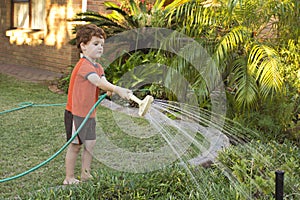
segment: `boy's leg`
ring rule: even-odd
[[[76,144],[71,143],[68,148],[66,155],[65,161],[66,169],[66,177],[63,183],[64,184],[75,184],[79,183],[79,180],[76,179],[74,175],[74,170],[76,162],[76,160],[81,148],[81,146],[82,145]]]
[[[81,179],[83,181],[85,181],[91,178],[92,178],[91,174],[90,174],[92,158],[93,154],[92,156],[94,145],[95,147],[96,140],[86,140],[82,155],[82,162]]]

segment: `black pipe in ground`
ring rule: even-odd
[[[275,172],[276,176],[275,197],[276,200],[283,200],[284,188],[284,171],[278,170]]]

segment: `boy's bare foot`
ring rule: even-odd
[[[63,182],[64,185],[70,185],[74,184],[78,184],[81,182],[77,179],[73,178],[71,179],[65,179]]]
[[[93,176],[89,174],[86,174],[81,176],[81,181],[87,181],[92,179],[93,177]]]

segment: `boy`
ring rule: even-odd
[[[98,99],[98,95],[99,88],[110,93],[114,92],[124,99],[129,99],[132,94],[132,91],[112,84],[106,80],[102,66],[98,63],[96,63],[96,59],[100,57],[103,53],[103,46],[106,35],[102,29],[93,24],[85,24],[77,31],[76,40],[77,48],[82,52],[83,56],[78,62],[73,70],[70,81],[69,87],[67,104],[65,112],[65,126],[68,141],[76,131],[92,107]],[[62,184],[76,184],[80,182],[74,177],[74,171],[76,160],[81,148],[82,144],[84,144],[84,148],[82,154],[81,181],[85,181],[91,178],[90,169],[93,148],[96,142],[96,137],[95,128],[96,124],[95,119],[95,109],[75,139],[72,142],[69,146],[67,151],[65,160],[66,168],[66,176]]]

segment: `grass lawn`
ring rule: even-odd
[[[0,175],[1,179],[13,176],[31,168],[45,160],[53,154],[65,143],[65,139],[63,118],[64,106],[49,107],[31,107],[17,111],[0,115],[0,125],[1,145],[0,164],[1,162]],[[6,110],[18,107],[21,102],[31,102],[36,104],[66,103],[66,95],[58,95],[51,92],[44,86],[38,84],[26,83],[20,81],[0,74],[0,89],[1,93],[0,104],[0,112]],[[43,186],[49,186],[58,185],[62,183],[64,172],[64,153],[47,165],[21,178],[0,184],[0,197],[12,197],[21,196],[35,190],[39,189]]]
[[[160,196],[163,200],[165,195],[174,196],[188,196],[194,187],[191,180],[182,168],[174,171],[172,169],[160,170],[145,174],[123,173],[105,166],[95,159],[93,160],[92,167],[94,171],[95,180],[93,182],[81,184],[75,188],[57,189],[57,186],[61,185],[64,178],[64,164],[65,150],[59,155],[46,165],[22,177],[2,183],[0,183],[0,198],[16,198],[18,197],[26,199],[30,198],[37,199],[69,199],[70,196],[75,196],[81,199],[97,199],[102,197],[107,199],[121,199],[120,194],[127,195],[129,199],[142,199],[157,198]],[[64,106],[46,106],[36,107],[35,106],[8,113],[0,115],[0,133],[1,137],[0,144],[1,148],[0,161],[1,166],[0,171],[0,178],[2,179],[16,175],[28,170],[47,159],[60,149],[65,143],[65,135],[63,119]],[[21,102],[31,102],[35,105],[40,104],[62,104],[66,102],[66,95],[55,94],[49,91],[47,87],[43,85],[23,82],[0,74],[0,89],[1,93],[0,104],[0,112],[18,107]],[[156,146],[164,145],[162,138],[157,137],[138,139],[122,132],[112,120],[112,111],[106,108],[98,109],[98,123],[106,133],[108,133],[116,145],[129,151],[149,151]],[[205,173],[209,174],[207,180],[211,184],[206,186],[205,191],[209,191],[216,187],[229,188],[230,184],[226,183],[226,177],[220,178],[220,172],[209,170],[200,176],[202,179]],[[139,118],[131,118],[136,125],[141,126],[147,126],[147,122]],[[221,181],[222,185],[211,185],[213,177]],[[79,176],[80,162],[77,162],[76,171]],[[119,117],[130,118],[124,114],[116,114]],[[231,192],[234,197],[235,193],[233,189]],[[196,191],[194,197],[200,194]],[[151,131],[148,128],[143,131]]]

